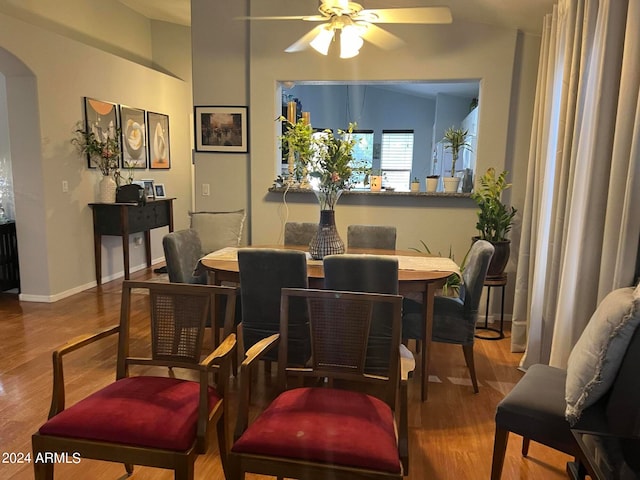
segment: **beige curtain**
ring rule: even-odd
[[[570,352],[598,303],[610,290],[632,283],[640,233],[640,216],[636,213],[640,202],[640,49],[640,0],[560,0],[553,13],[545,19],[540,59],[522,230],[518,261],[512,333],[512,351],[525,351],[521,364],[524,369],[535,363],[545,363],[564,368]]]

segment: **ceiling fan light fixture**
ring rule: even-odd
[[[342,29],[340,37],[341,48],[340,53],[340,58],[346,59],[348,58],[352,58],[358,55],[360,49],[363,45],[364,41],[361,37],[361,29],[354,25],[347,25]]]
[[[329,24],[328,26],[320,30],[317,36],[310,42],[310,46],[318,52],[326,56],[328,52],[330,45],[334,37],[334,31]]]

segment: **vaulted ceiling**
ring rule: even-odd
[[[386,8],[416,6],[428,6],[441,5],[450,6],[454,20],[469,21],[518,29],[524,32],[534,34],[540,34],[542,27],[543,16],[551,11],[557,0],[438,0],[434,1],[426,0],[362,0],[358,2],[369,8]],[[190,0],[117,0],[143,15],[149,18],[189,26],[190,22]],[[314,14],[314,1],[299,2],[302,7],[296,7],[296,15],[305,14],[305,3],[312,7],[308,14]]]

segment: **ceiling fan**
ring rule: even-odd
[[[375,24],[445,24],[453,22],[449,7],[416,7],[373,9],[365,9],[361,4],[345,0],[320,0],[319,15],[303,16],[281,16],[243,17],[249,20],[300,20],[312,22],[324,22],[314,28],[284,50],[288,53],[301,51],[311,47],[323,55],[327,55],[331,43],[334,39],[336,31],[340,30],[340,58],[350,58],[357,55],[365,40],[381,48],[388,50],[398,47],[404,43],[402,39]]]

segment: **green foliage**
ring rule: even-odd
[[[480,238],[492,242],[504,241],[512,226],[513,219],[517,211],[514,207],[508,208],[501,200],[501,193],[512,186],[506,182],[506,176],[508,172],[504,171],[497,176],[494,168],[489,168],[485,174],[479,180],[480,186],[470,197],[479,205],[477,228]]]
[[[456,163],[459,157],[459,152],[462,150],[470,150],[471,146],[467,141],[468,131],[461,128],[455,128],[451,125],[445,132],[443,139],[445,145],[444,148],[452,152],[452,158],[451,177],[455,176],[455,169]]]
[[[347,130],[338,130],[337,135],[328,129],[315,135],[311,126],[302,119],[293,125],[283,117],[279,117],[280,121],[286,122],[287,128],[285,133],[281,138],[296,155],[295,160],[295,170],[297,178],[310,177],[312,183],[319,194],[323,208],[333,209],[341,191],[350,188],[354,174],[364,175],[367,180],[370,170],[363,166],[355,165],[353,159],[353,150],[357,143],[352,134],[355,127],[355,123],[350,123]]]
[[[120,147],[118,139],[120,135],[120,129],[115,129],[102,135],[98,132],[93,130],[87,131],[83,128],[82,122],[78,122],[71,143],[77,147],[79,154],[88,155],[91,161],[101,172],[105,176],[113,175],[116,179],[120,176],[119,169],[119,158],[121,154]]]
[[[299,179],[303,174],[302,169],[314,153],[313,127],[303,119],[305,118],[301,118],[295,123],[289,122],[283,115],[277,119],[285,123],[285,133],[280,138],[284,143],[288,152],[293,153],[297,157],[296,166],[296,175]]]

